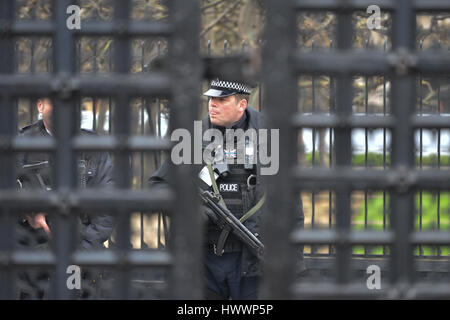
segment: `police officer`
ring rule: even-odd
[[[53,157],[47,153],[20,153],[17,158],[18,186],[22,188],[43,188],[49,190],[53,188],[51,169],[54,165]],[[79,188],[111,188],[113,184],[112,175],[113,171],[111,156],[105,152],[82,153],[78,160],[79,176]],[[85,212],[78,216],[78,248],[83,249],[104,249],[104,243],[112,234],[114,223],[114,219],[112,215],[106,212],[89,213]],[[18,247],[27,247],[38,248],[51,246],[52,226],[46,213],[36,212],[23,215],[20,219],[16,234]],[[54,135],[53,108],[51,100],[47,98],[40,98],[37,102],[37,109],[42,119],[21,129],[20,136],[37,136],[46,137]],[[89,136],[97,134],[92,131],[82,129],[80,134]],[[40,296],[34,298],[46,298],[41,290]],[[29,273],[23,273],[24,278],[29,277]],[[34,281],[29,280],[29,285]],[[26,300],[28,296],[22,296]]]
[[[112,171],[113,170],[111,158],[108,153],[103,152],[101,153],[88,153],[82,154],[78,162],[80,173],[80,188],[109,188],[113,186]],[[81,230],[80,245],[82,249],[95,249],[104,248],[103,244],[111,235],[113,228],[113,216],[107,213],[96,213],[95,215],[83,214],[80,217]],[[52,136],[54,131],[53,122],[53,108],[51,100],[47,98],[42,98],[37,101],[37,108],[42,118],[36,122],[21,129],[19,135],[26,136]],[[42,178],[43,186],[48,189],[52,188],[51,173],[50,169],[53,165],[53,158],[47,153],[23,153],[18,156],[18,171],[23,172],[24,168],[36,166],[39,169],[35,172]],[[51,230],[45,213],[37,213],[33,214],[27,214],[22,222],[24,227],[38,231],[42,231],[49,237],[51,237]],[[27,181],[31,176],[28,175],[22,175],[19,179],[21,187],[39,187]],[[81,129],[81,135],[96,135],[92,131]],[[20,243],[26,246],[27,243]]]
[[[209,98],[208,107],[208,114],[202,121],[203,131],[210,129],[218,129],[224,136],[225,140],[221,150],[215,149],[214,159],[223,157],[222,162],[235,164],[229,164],[219,173],[216,181],[217,187],[227,207],[237,218],[241,218],[261,201],[264,192],[261,183],[259,165],[246,162],[231,161],[237,158],[239,147],[246,147],[249,143],[239,144],[234,135],[226,134],[231,131],[241,129],[245,131],[252,129],[263,129],[262,118],[260,113],[248,105],[251,89],[246,83],[221,79],[216,79],[211,82],[210,88],[203,94]],[[206,228],[204,260],[206,291],[205,299],[257,299],[261,272],[261,266],[257,257],[232,233],[228,234],[222,230],[212,221],[208,219]],[[262,209],[260,208],[244,221],[244,225],[258,238],[260,235],[260,229]],[[166,161],[162,167],[155,172],[149,180],[150,186],[155,187],[165,183],[167,176],[168,165]],[[298,217],[299,224],[303,225],[303,212],[299,198]],[[201,210],[210,210],[204,206]],[[226,141],[233,138],[235,141]],[[209,142],[204,141],[203,146]]]

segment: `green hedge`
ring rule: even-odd
[[[438,230],[438,217],[437,213],[438,203],[438,198],[436,193],[426,192],[422,192],[422,230]],[[383,231],[383,192],[379,192],[370,195],[367,204],[367,211],[368,229],[378,231]],[[440,192],[440,230],[445,231],[450,231],[450,192]],[[365,204],[362,200],[360,211],[353,217],[352,224],[354,230],[364,230],[365,214]],[[420,231],[420,217],[419,213],[420,203],[420,195],[416,192],[415,199],[415,204],[416,212],[414,220],[414,230]],[[436,255],[437,251],[435,247],[422,247],[424,255]],[[371,249],[368,254],[382,254],[382,247],[378,246]],[[441,255],[450,255],[450,247],[446,246],[441,246]],[[354,254],[364,254],[364,248],[360,246],[354,248]],[[389,211],[389,197],[387,194],[385,208]],[[389,215],[386,213],[386,228],[389,229]],[[415,254],[419,254],[419,248],[415,248]]]

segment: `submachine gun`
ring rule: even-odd
[[[51,167],[49,161],[43,161],[35,163],[22,165],[17,171],[17,187],[20,189],[40,189],[48,191],[52,191],[51,172]],[[86,188],[87,181],[89,174],[87,168],[87,160],[78,160],[79,178],[80,188]]]
[[[263,243],[251,232],[226,208],[221,205],[219,197],[210,191],[206,191],[199,188],[199,195],[202,203],[212,210],[212,212],[206,210],[206,213],[211,220],[224,230],[228,230],[234,234],[244,243],[245,243],[253,254],[263,261],[265,249]]]
[[[49,161],[43,161],[36,163],[30,164],[26,164],[18,168],[17,177],[17,187],[20,189],[42,189],[47,191],[51,191],[51,184],[49,179],[50,175],[50,166]]]

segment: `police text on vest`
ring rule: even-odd
[[[238,184],[232,184],[234,183],[229,184],[225,183],[221,183],[220,185],[219,183],[219,191],[222,192],[239,192],[239,188]]]

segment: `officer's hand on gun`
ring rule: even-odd
[[[205,205],[201,205],[200,212],[201,210],[202,221],[205,223],[207,223],[209,219],[210,220],[214,223],[217,222],[218,219],[216,215],[209,207]]]

